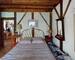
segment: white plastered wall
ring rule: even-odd
[[[49,34],[47,33],[48,31],[48,26],[47,25],[39,13],[40,12],[34,12],[34,20],[37,20],[38,22],[38,27],[35,28],[40,29],[44,31],[45,35]],[[21,31],[26,30],[24,29],[29,29],[30,27],[28,25],[28,20],[31,20],[32,18],[31,14],[32,16],[31,12],[26,12],[26,15],[23,19],[20,24],[22,24],[22,28]],[[41,12],[41,13],[44,17],[45,19],[48,23],[49,25],[50,15],[49,17],[49,12]],[[17,23],[18,23],[24,14],[24,12],[17,12]],[[35,34],[37,34],[36,31]],[[18,32],[18,29],[17,30]],[[41,34],[40,33],[40,35],[41,35]]]
[[[43,32],[45,33],[46,36],[48,34],[48,29],[50,28],[48,26],[50,21],[50,16],[49,16],[49,12],[34,12],[34,20],[38,20],[38,27],[35,28],[43,30]],[[18,31],[19,33],[25,30],[25,29],[30,29],[30,27],[28,26],[28,20],[31,20],[32,19],[32,13],[31,12],[16,12],[17,15],[16,15],[16,24],[18,24],[18,22],[21,20],[22,17],[23,17],[23,15],[26,13],[26,14],[20,23],[22,25],[22,29],[18,25],[16,25],[16,31]],[[2,15],[3,17],[14,17],[14,12],[2,12]],[[45,22],[41,16],[40,13],[42,14],[45,19],[48,22],[48,25]],[[40,33],[39,35],[41,35]],[[36,31],[35,34],[36,34]],[[19,31],[21,31],[19,32]],[[17,26],[18,26],[18,27]]]
[[[73,58],[71,59],[75,60],[75,53],[74,46],[75,48],[74,44],[75,44],[74,42],[75,38],[74,31],[75,33],[74,27],[75,29],[75,20],[74,22],[75,18],[74,20],[75,15],[74,17],[75,11],[74,7],[75,9],[75,0],[72,0],[66,15],[64,18],[64,22],[65,32],[65,41],[63,43],[63,50],[68,53],[69,53],[69,55]],[[54,10],[53,11],[53,33],[54,41],[59,47],[59,40],[55,38],[56,32],[57,34],[56,29],[56,23],[55,25],[56,21],[57,17],[58,18]],[[65,11],[66,6],[69,0],[63,0],[63,4],[64,6],[63,7],[63,11]],[[56,7],[59,12],[60,12],[59,8],[60,6],[59,5]]]

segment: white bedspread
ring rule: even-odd
[[[2,56],[1,60],[56,60],[54,56],[53,56],[51,52],[44,41],[40,40],[36,39],[38,40],[34,39],[33,40],[31,43],[29,40],[24,40],[20,42],[9,52],[3,57]]]

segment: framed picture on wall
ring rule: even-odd
[[[37,27],[38,27],[38,21],[36,20],[28,20],[28,26],[32,28]]]

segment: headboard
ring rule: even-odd
[[[22,34],[22,37],[23,39],[28,38],[32,38],[32,28],[30,29],[24,29],[21,34]],[[45,34],[44,34],[43,30],[35,28],[34,29],[34,37],[39,37],[44,38]]]

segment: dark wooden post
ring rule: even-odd
[[[0,15],[0,48],[3,48],[4,46],[4,33],[3,30],[4,32],[3,25],[3,20],[1,20],[1,12]]]
[[[63,17],[64,19],[63,14],[63,0],[60,0],[60,18],[62,22],[62,31],[64,32],[62,32],[64,39],[65,37],[64,34],[65,36],[64,31],[64,21]],[[60,41],[60,48],[63,52],[63,41]]]
[[[50,33],[52,36],[52,12],[50,12],[50,28],[49,29],[51,30]]]
[[[32,28],[32,37],[34,37],[34,28]],[[34,12],[32,12],[32,18],[34,21]]]
[[[16,32],[16,12],[14,12],[14,32]]]

